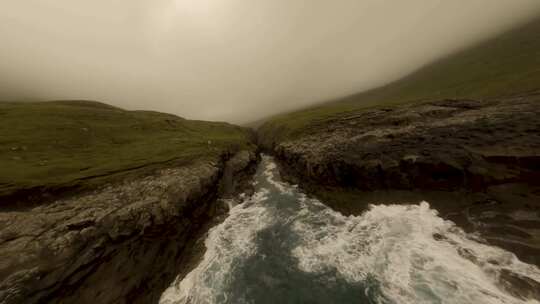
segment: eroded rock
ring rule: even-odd
[[[298,139],[271,144],[261,139],[286,165],[314,182],[349,186],[366,190],[391,189],[409,190],[414,189],[443,190],[469,189],[477,191],[485,190],[489,186],[514,182],[537,181],[540,177],[540,106],[539,97],[532,97],[484,102],[469,100],[446,100],[414,105],[408,105],[384,110],[376,109],[349,116],[339,117],[318,125]]]
[[[281,165],[284,177],[294,183],[299,183],[307,191],[319,197],[335,209],[348,214],[361,214],[371,204],[417,203],[426,200],[444,217],[453,221],[468,232],[478,232],[488,242],[511,251],[525,262],[540,265],[540,144],[540,95],[531,95],[501,100],[482,101],[468,100],[444,100],[379,109],[369,109],[353,114],[340,114],[328,119],[319,121],[301,131],[302,136],[273,143],[273,136],[258,139],[266,150],[272,151]],[[278,124],[264,128],[264,135],[280,129]]]
[[[45,205],[23,210],[0,211],[0,303],[41,303],[45,302],[80,303],[142,303],[157,302],[163,289],[167,287],[177,274],[182,263],[184,248],[200,227],[209,217],[224,182],[224,173],[231,181],[256,162],[256,155],[248,150],[235,155],[229,162],[218,159],[210,161],[200,161],[184,167],[163,169],[150,176],[103,187],[90,193],[81,194]]]

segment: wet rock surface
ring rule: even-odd
[[[195,254],[190,247],[208,222],[226,209],[216,200],[226,193],[234,193],[245,188],[245,182],[258,159],[253,151],[243,151],[229,159],[218,159],[198,162],[183,167],[163,169],[150,176],[103,187],[94,191],[58,200],[46,205],[13,210],[0,210],[0,303],[148,303],[157,302],[162,292],[182,269],[186,261],[192,259],[186,253]]]
[[[312,125],[296,139],[274,142],[265,138],[259,139],[264,148],[271,151],[279,161],[288,180],[300,184],[310,192],[344,213],[359,214],[371,203],[417,203],[422,200],[428,201],[445,217],[452,220],[470,232],[479,232],[487,242],[498,245],[515,253],[524,261],[540,266],[540,96],[535,95],[488,101],[464,100],[443,100],[419,104],[366,110],[360,113],[344,114]]]
[[[337,185],[346,185],[365,190],[390,189],[408,189],[451,190],[462,189],[483,190],[492,185],[523,181],[536,181],[540,176],[540,96],[499,101],[485,102],[467,100],[446,100],[416,105],[366,111],[352,116],[345,115],[311,127],[309,136],[304,136],[296,140],[274,144],[273,151],[289,166],[293,166],[307,178]]]

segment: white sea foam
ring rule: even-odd
[[[294,229],[301,238],[301,243],[291,253],[298,258],[300,268],[307,272],[321,272],[329,268],[335,268],[345,279],[355,282],[362,282],[369,276],[380,282],[384,296],[398,303],[538,303],[534,301],[515,298],[503,290],[499,283],[499,275],[503,268],[540,282],[540,272],[537,267],[520,262],[513,254],[499,248],[482,244],[469,236],[451,222],[443,220],[426,202],[416,205],[387,205],[373,206],[364,215],[346,217],[327,208],[317,213],[310,212],[308,206],[320,202],[303,198],[304,206],[301,217],[295,222]]]
[[[348,282],[365,282],[369,277],[380,283],[381,295],[380,302],[401,303],[539,303],[535,301],[514,297],[500,285],[500,272],[506,270],[540,282],[540,271],[537,267],[520,262],[512,253],[480,242],[478,238],[465,233],[451,222],[443,219],[425,202],[415,205],[381,205],[373,206],[361,216],[345,216],[330,209],[317,200],[308,198],[295,187],[280,181],[275,164],[268,157],[264,157],[261,167],[254,181],[257,191],[251,198],[243,198],[243,203],[232,207],[228,218],[210,231],[205,242],[207,249],[201,264],[184,278],[179,278],[162,296],[160,303],[165,304],[190,303],[251,303],[249,299],[232,299],[227,292],[235,269],[242,269],[244,261],[257,254],[264,256],[269,253],[259,251],[255,239],[262,230],[292,224],[290,234],[295,236],[291,252],[286,252],[297,259],[299,271],[310,273],[324,273],[332,270]],[[289,203],[294,204],[294,208],[287,208]]]
[[[263,173],[266,179],[266,181],[276,188],[280,192],[284,194],[293,194],[296,189],[296,186],[292,186],[277,180],[277,166],[268,156],[264,156],[263,160],[264,168],[265,168]]]
[[[234,267],[237,259],[245,259],[255,253],[253,238],[257,232],[267,226],[273,220],[268,217],[266,209],[256,203],[266,199],[268,189],[261,189],[242,204],[232,208],[228,218],[221,224],[211,229],[205,242],[207,249],[201,263],[183,279],[178,279],[161,295],[160,304],[203,303],[215,303],[222,302],[218,299],[228,296],[219,292],[224,290],[230,279],[229,275]]]

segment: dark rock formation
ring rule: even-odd
[[[184,265],[186,248],[198,234],[202,226],[224,208],[215,201],[219,196],[233,193],[245,185],[234,181],[237,177],[244,181],[256,162],[256,153],[245,151],[239,153],[230,160],[220,159],[209,161],[199,161],[188,166],[165,169],[146,177],[104,187],[92,192],[58,200],[46,205],[15,210],[0,211],[0,303],[156,303],[162,292],[174,279]]]
[[[274,144],[273,151],[285,163],[306,178],[314,182],[353,187],[366,190],[389,189],[414,189],[447,190],[468,189],[478,191],[493,185],[520,182],[536,181],[540,176],[540,103],[536,97],[487,102],[467,100],[448,100],[384,109],[369,110],[352,116],[345,115],[311,127],[309,134],[298,139]]]
[[[321,197],[334,208],[349,213],[362,213],[369,203],[408,203],[426,200],[444,216],[453,220],[467,230],[480,232],[488,241],[513,251],[523,260],[540,265],[540,172],[540,96],[532,95],[493,101],[457,100],[445,100],[385,108],[375,108],[351,114],[341,114],[329,119],[314,123],[300,132],[304,135],[279,142],[263,137],[258,140],[266,150],[270,150],[282,165],[285,175],[290,181],[299,183],[310,192]]]

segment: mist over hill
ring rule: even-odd
[[[0,12],[0,270],[0,303],[130,304],[419,303],[540,303],[540,4],[538,0],[389,1],[371,0],[24,0],[4,0]],[[233,124],[252,122],[249,128]]]
[[[496,1],[487,0],[459,1],[437,1],[419,0],[405,1],[343,0],[335,2],[307,0],[250,1],[186,0],[133,1],[125,0],[87,2],[66,0],[6,0],[0,13],[3,24],[0,31],[2,57],[0,61],[0,101],[78,99],[97,100],[128,109],[147,109],[176,114],[188,118],[244,123],[380,86],[398,79],[433,61],[503,32],[532,18],[540,12],[540,3],[536,0]]]

